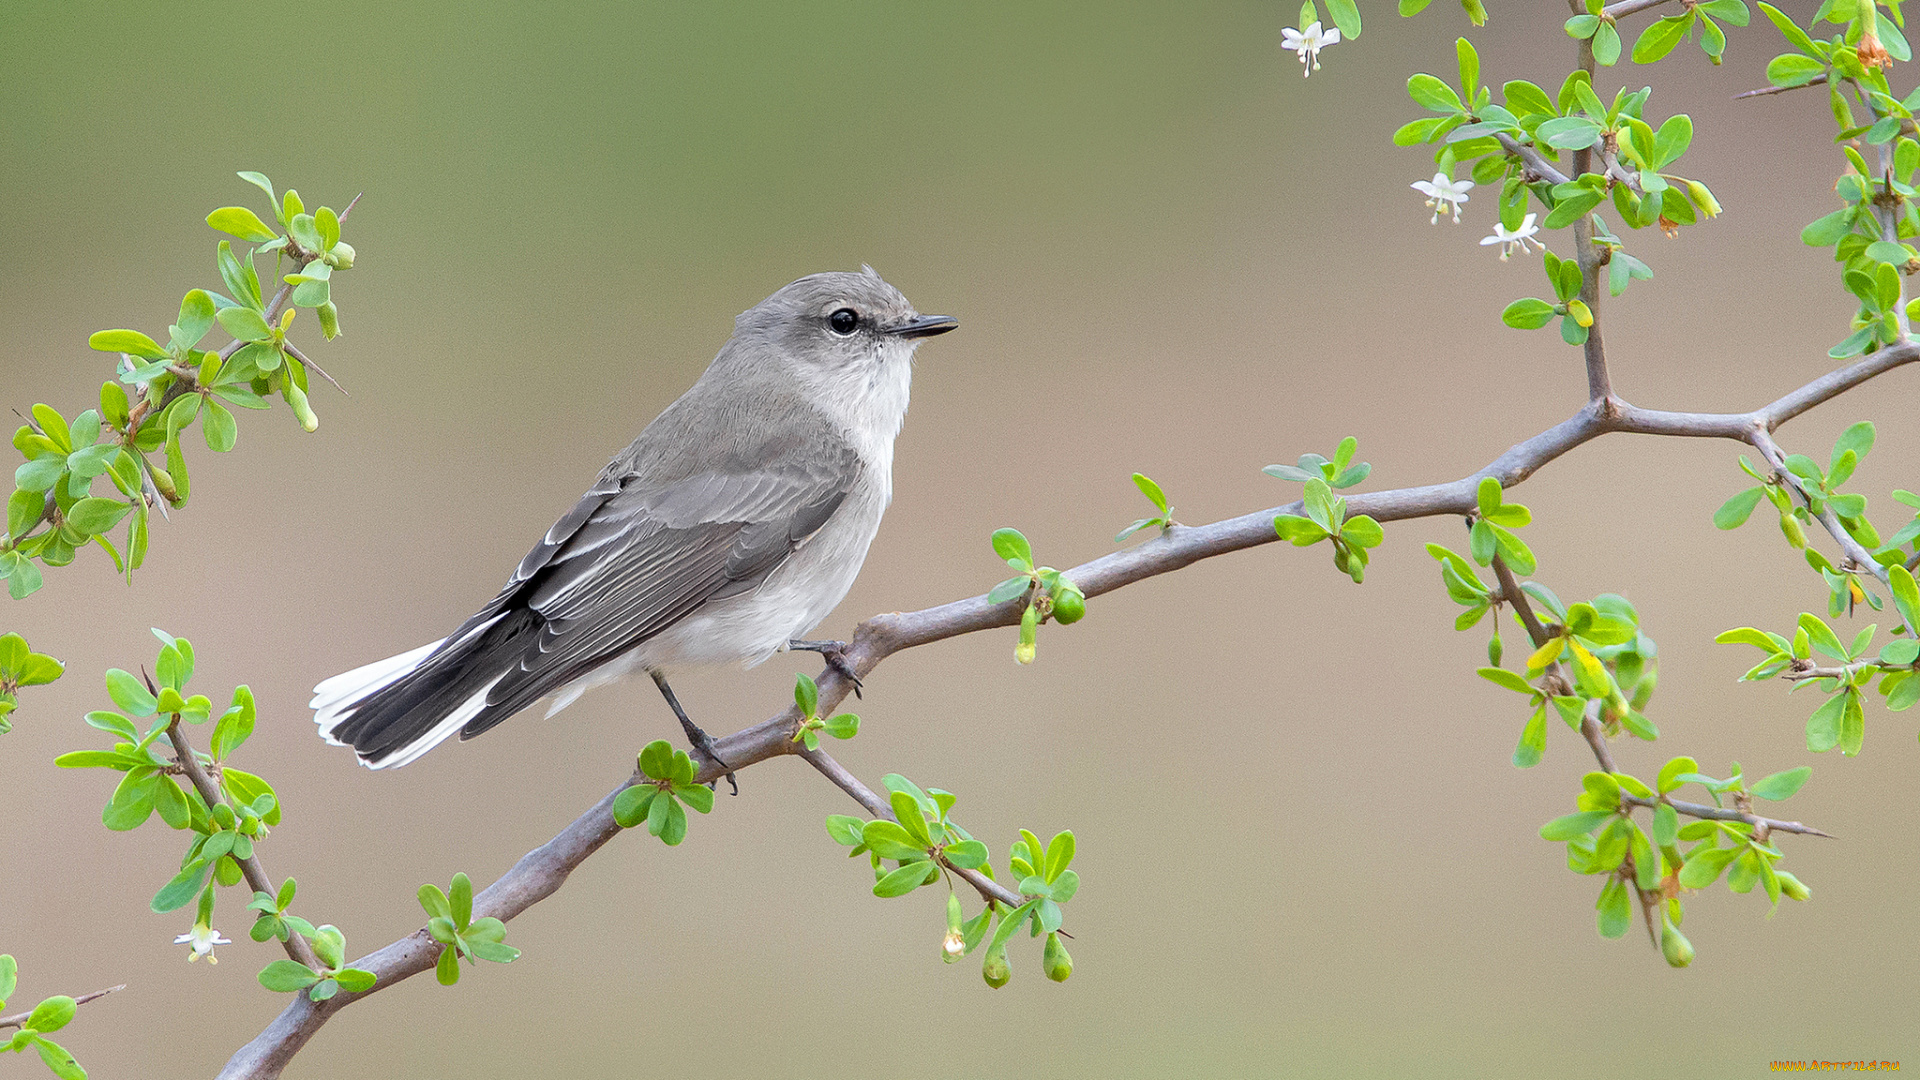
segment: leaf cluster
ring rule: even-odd
[[[501,920],[492,916],[472,919],[473,892],[470,879],[464,872],[455,874],[446,893],[431,883],[423,884],[418,891],[419,902],[429,917],[428,932],[443,948],[436,964],[436,978],[443,985],[454,985],[460,978],[459,961],[464,958],[471,965],[480,960],[508,964],[519,957],[521,950],[504,944],[505,928]]]
[[[318,970],[290,959],[274,960],[258,974],[258,981],[267,990],[278,993],[305,991],[313,1002],[327,1000],[343,990],[354,994],[372,989],[377,980],[372,972],[348,966],[345,961],[345,941],[343,933],[332,925],[322,925],[311,936],[312,947],[321,966]]]
[[[1368,515],[1348,515],[1346,498],[1332,494],[1335,487],[1349,487],[1365,479],[1372,467],[1366,463],[1352,464],[1358,441],[1350,436],[1341,442],[1332,461],[1310,454],[1301,456],[1298,467],[1275,465],[1262,470],[1281,479],[1304,480],[1303,504],[1304,516],[1282,514],[1273,518],[1277,536],[1300,548],[1326,540],[1331,541],[1334,565],[1357,584],[1362,583],[1371,550],[1385,539],[1380,523]]]
[[[0,539],[0,573],[14,598],[23,598],[43,585],[41,566],[65,566],[90,543],[106,551],[119,571],[128,575],[143,564],[149,537],[149,509],[154,505],[182,507],[190,495],[190,480],[180,434],[199,419],[208,449],[223,453],[234,448],[238,426],[232,408],[268,409],[270,395],[281,395],[308,432],[319,423],[308,401],[308,370],[286,338],[297,307],[314,307],[328,340],[340,332],[329,284],[332,273],[352,267],[353,249],[340,239],[340,217],[325,206],[308,215],[294,190],[276,202],[276,217],[287,233],[277,233],[245,207],[224,207],[209,214],[208,225],[260,245],[240,256],[226,239],[218,243],[215,263],[226,292],[196,288],[185,293],[165,344],[138,330],[116,329],[95,332],[88,341],[93,349],[119,354],[115,379],[102,384],[98,407],[69,417],[50,405],[36,404],[12,441],[25,460],[15,471],[15,489],[8,498],[6,535]],[[285,279],[292,307],[264,294],[255,257],[266,251],[295,263]],[[199,347],[217,324],[233,340],[215,352]],[[272,196],[271,183],[255,172],[240,175]],[[113,485],[114,495],[94,494],[101,477]],[[117,545],[107,535],[124,521],[125,531]]]
[[[944,869],[976,870],[995,880],[988,848],[951,819],[950,812],[958,797],[941,789],[922,789],[895,773],[883,778],[895,820],[867,820],[841,814],[827,817],[827,832],[836,842],[850,848],[850,857],[867,854],[875,877],[874,894],[881,897],[904,896],[941,878]],[[949,891],[944,956],[950,964],[986,942],[982,977],[997,989],[1011,977],[1005,946],[1020,925],[1028,925],[1031,937],[1048,936],[1043,951],[1043,970],[1053,981],[1066,981],[1073,963],[1057,933],[1063,921],[1061,906],[1076,894],[1080,876],[1070,868],[1075,852],[1074,834],[1064,830],[1043,846],[1036,835],[1024,829],[1011,851],[1009,869],[1023,903],[1010,908],[996,900],[967,920],[957,895]]]
[[[31,1011],[26,1021],[0,1049],[20,1053],[31,1047],[38,1053],[44,1063],[59,1080],[86,1080],[87,1073],[64,1047],[45,1036],[64,1027],[75,1017],[77,1006],[73,997],[57,995],[42,1000]],[[0,1010],[4,1010],[7,999],[13,997],[17,987],[17,963],[12,955],[0,954]]]
[[[818,716],[818,686],[811,677],[800,672],[796,677],[794,700],[801,717],[792,740],[802,743],[808,751],[817,750],[819,743],[819,736],[822,731],[837,739],[845,740],[853,738],[859,731],[860,717],[851,713],[841,713],[825,719]]]
[[[676,750],[666,740],[655,740],[638,754],[639,778],[617,795],[613,808],[614,820],[624,828],[631,828],[645,821],[648,833],[675,847],[685,839],[688,823],[685,807],[691,807],[702,815],[711,811],[714,797],[712,789],[694,782],[699,770],[685,751]]]
[[[1063,625],[1079,621],[1085,615],[1085,593],[1060,571],[1048,566],[1037,565],[1028,539],[1018,529],[1002,528],[992,534],[991,541],[994,551],[1016,572],[1015,576],[999,582],[987,594],[988,603],[997,604],[1025,598],[1015,656],[1019,664],[1031,663],[1036,655],[1038,626],[1049,618]]]
[[[64,664],[49,655],[32,652],[24,638],[16,633],[0,634],[0,735],[11,730],[10,715],[17,709],[17,691],[23,687],[47,684],[57,680],[64,671]]]

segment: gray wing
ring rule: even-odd
[[[487,695],[487,707],[461,730],[469,738],[674,624],[707,602],[754,589],[833,514],[858,480],[862,463],[850,448],[840,444],[822,458],[803,464],[789,461],[748,473],[704,473],[664,486],[649,485],[630,474],[606,476],[557,522],[520,564],[504,591],[467,625],[518,623],[522,631],[497,638],[517,656],[493,669],[506,673]],[[485,651],[489,631],[474,643]],[[447,640],[461,642],[464,627]]]

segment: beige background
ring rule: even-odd
[[[157,531],[148,566],[127,589],[94,552],[4,618],[71,666],[66,680],[30,694],[1,748],[0,947],[20,958],[23,1001],[126,981],[62,1035],[97,1078],[208,1075],[281,1007],[252,977],[278,951],[247,942],[239,892],[221,898],[222,964],[187,966],[172,941],[191,916],[146,910],[181,849],[159,824],[111,835],[96,824],[111,778],[53,769],[54,755],[101,741],[78,717],[106,702],[98,672],[152,661],[151,624],[194,639],[206,693],[250,682],[264,709],[244,762],[279,784],[289,820],[261,850],[270,872],[300,879],[300,912],[343,926],[357,955],[418,926],[414,888],[461,870],[487,881],[605,792],[672,720],[648,686],[598,691],[551,722],[530,714],[395,773],[369,773],[313,737],[305,690],[323,677],[438,637],[477,606],[607,457],[696,377],[740,311],[798,274],[871,262],[918,304],[964,325],[923,349],[890,514],[855,590],[822,630],[980,592],[999,577],[987,533],[1017,524],[1055,566],[1095,558],[1144,506],[1126,476],[1150,472],[1194,523],[1287,501],[1299,490],[1257,470],[1357,434],[1378,488],[1456,478],[1579,407],[1577,350],[1498,324],[1505,302],[1546,288],[1534,257],[1501,263],[1485,248],[1491,199],[1434,228],[1408,184],[1433,172],[1423,152],[1391,147],[1407,71],[1453,72],[1454,5],[1402,24],[1376,3],[1363,39],[1331,49],[1310,81],[1278,43],[1292,4],[909,6],[437,5],[390,1],[258,10],[10,4],[0,16],[0,381],[7,406],[85,407],[107,367],[86,333],[125,324],[162,334],[184,288],[215,283],[207,209],[258,198],[231,171],[250,167],[334,207],[365,191],[346,231],[361,263],[336,283],[347,337],[315,353],[354,395],[315,394],[323,426],[304,436],[284,411],[244,416],[238,453],[193,453],[194,502]],[[1709,515],[1741,483],[1733,446],[1613,437],[1575,451],[1523,487],[1544,579],[1566,598],[1625,592],[1662,648],[1658,746],[1620,745],[1621,765],[1648,777],[1673,753],[1760,774],[1812,762],[1815,776],[1788,811],[1844,838],[1782,843],[1816,900],[1779,911],[1716,887],[1688,903],[1695,967],[1671,972],[1640,936],[1606,943],[1593,930],[1594,881],[1574,876],[1534,829],[1567,810],[1591,756],[1556,724],[1544,765],[1521,773],[1506,762],[1524,719],[1513,698],[1473,677],[1485,638],[1460,633],[1423,542],[1464,540],[1451,520],[1394,525],[1364,588],[1338,577],[1323,554],[1268,546],[1096,599],[1084,624],[1043,633],[1036,666],[1015,667],[1009,630],[896,656],[870,680],[862,735],[839,756],[871,784],[889,770],[960,792],[959,816],[1003,857],[1016,828],[1077,830],[1085,886],[1068,911],[1078,974],[1064,987],[1039,977],[1037,948],[1016,947],[1012,986],[989,993],[973,964],[939,965],[940,897],[879,902],[819,824],[852,804],[797,762],[754,768],[678,850],[626,835],[510,929],[520,962],[474,971],[455,989],[416,979],[336,1017],[288,1075],[975,1076],[986,1070],[1068,1075],[1751,1076],[1775,1058],[1915,1059],[1914,718],[1871,709],[1863,758],[1808,755],[1800,730],[1811,699],[1733,682],[1750,657],[1709,639],[1729,625],[1783,626],[1824,594],[1767,523],[1718,534]],[[1835,205],[1830,121],[1815,94],[1732,103],[1778,48],[1759,16],[1716,70],[1690,45],[1655,69],[1605,72],[1602,90],[1659,79],[1651,113],[1692,112],[1700,131],[1683,168],[1713,185],[1728,213],[1677,238],[1629,237],[1660,277],[1606,308],[1617,388],[1642,406],[1744,410],[1819,374],[1851,311],[1831,264],[1796,232]],[[1919,486],[1912,372],[1900,371],[1784,429],[1783,442],[1819,456],[1852,420],[1879,420],[1882,438],[1857,482],[1897,529],[1889,488]],[[1573,50],[1552,16],[1504,13],[1476,32],[1489,76],[1557,83]],[[694,715],[725,731],[770,715],[804,661],[683,680]]]

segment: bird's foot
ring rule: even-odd
[[[821,655],[826,665],[850,681],[857,699],[861,697],[863,684],[846,655],[848,647],[847,642],[832,640],[818,641],[792,640],[787,644],[790,651],[812,651]]]
[[[708,734],[691,720],[666,681],[663,675],[656,671],[650,674],[681,725],[690,743],[696,752],[726,771],[725,775],[733,795],[738,796],[737,780],[732,769],[717,753],[714,742]],[[708,787],[716,787],[717,783],[710,783]]]
[[[698,754],[706,758],[722,769],[727,770],[724,775],[730,786],[731,794],[737,796],[738,792],[737,780],[730,766],[718,755],[713,739],[701,728],[683,715],[679,718],[690,743]]]

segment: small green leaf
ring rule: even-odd
[[[1811,772],[1810,766],[1802,766],[1795,769],[1772,774],[1753,784],[1751,790],[1752,794],[1771,801],[1782,801],[1797,793],[1809,777]]]
[[[231,206],[217,209],[208,215],[205,222],[212,228],[251,242],[263,242],[277,238],[277,234],[271,229],[251,210],[244,207]]]
[[[273,992],[292,992],[311,986],[320,980],[321,976],[298,962],[288,959],[280,959],[272,962],[259,973],[258,980],[263,987]]]

